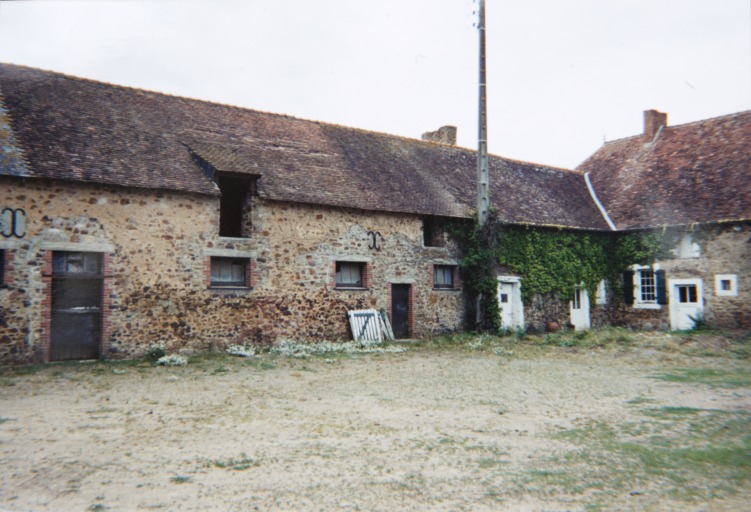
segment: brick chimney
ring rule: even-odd
[[[662,113],[656,110],[646,110],[644,113],[644,129],[643,138],[645,143],[653,142],[660,129],[667,126],[667,113]]]
[[[426,132],[422,134],[422,140],[443,144],[455,146],[457,138],[457,127],[448,125],[442,127],[435,131],[431,132]]]

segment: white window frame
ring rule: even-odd
[[[634,302],[633,307],[636,309],[653,309],[657,310],[662,309],[662,305],[657,303],[657,281],[655,271],[660,270],[658,265],[653,266],[655,267],[636,265],[631,267],[634,272],[633,277]],[[644,300],[642,292],[642,272],[645,271],[652,272],[654,281],[654,300]]]
[[[604,279],[598,283],[598,286],[596,292],[595,303],[598,305],[607,305],[607,281]]]
[[[727,297],[738,296],[738,278],[736,274],[715,274],[715,292],[716,296],[723,296]],[[730,281],[730,289],[725,291],[722,287],[723,281]]]

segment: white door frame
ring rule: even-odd
[[[587,288],[583,285],[581,285],[576,287],[574,294],[576,299],[578,293],[578,304],[575,304],[575,300],[570,301],[570,320],[576,331],[589,329],[591,325],[590,312],[590,303]]]
[[[525,325],[524,320],[524,310],[521,292],[521,278],[516,276],[497,276],[497,294],[499,305],[501,309],[501,326],[505,329],[523,329]],[[504,305],[501,295],[501,285],[511,285],[511,292],[507,302],[507,308],[510,307],[510,312],[503,309]]]
[[[670,318],[670,326],[671,330],[687,330],[692,328],[693,324],[690,320],[686,321],[686,318],[689,314],[695,317],[697,313],[703,313],[704,309],[703,288],[703,280],[700,278],[692,278],[688,279],[668,279],[669,312]],[[697,292],[697,303],[681,303],[678,293],[678,286],[695,285]],[[692,309],[691,313],[687,312]]]

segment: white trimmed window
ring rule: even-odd
[[[733,274],[719,274],[715,276],[715,294],[718,296],[737,296],[738,294],[737,275]]]
[[[667,291],[665,274],[665,270],[654,270],[650,267],[646,267],[634,265],[632,270],[625,272],[623,284],[624,288],[624,299],[627,305],[632,305],[636,308],[647,309],[658,309],[663,305],[667,304]]]
[[[603,278],[598,284],[596,292],[596,304],[601,305],[607,305],[607,282]]]

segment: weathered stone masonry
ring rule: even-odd
[[[6,287],[0,291],[0,340],[19,359],[48,359],[50,338],[52,255],[54,251],[96,252],[105,255],[101,357],[125,357],[136,354],[152,343],[165,343],[171,350],[203,348],[241,342],[270,343],[281,338],[336,339],[349,337],[345,311],[364,308],[389,309],[391,283],[412,284],[411,335],[423,335],[458,329],[461,324],[462,298],[459,290],[433,290],[432,281],[433,264],[457,264],[454,248],[422,247],[422,221],[415,215],[365,212],[355,210],[252,199],[252,232],[249,238],[218,237],[219,197],[38,180],[2,178],[1,202],[27,211],[27,234],[22,240],[2,241],[6,254]],[[216,289],[209,287],[211,258],[229,256],[249,259],[248,289]],[[366,262],[369,275],[365,289],[339,290],[332,281],[331,270],[337,261]],[[370,232],[378,232],[378,250],[373,249]]]

